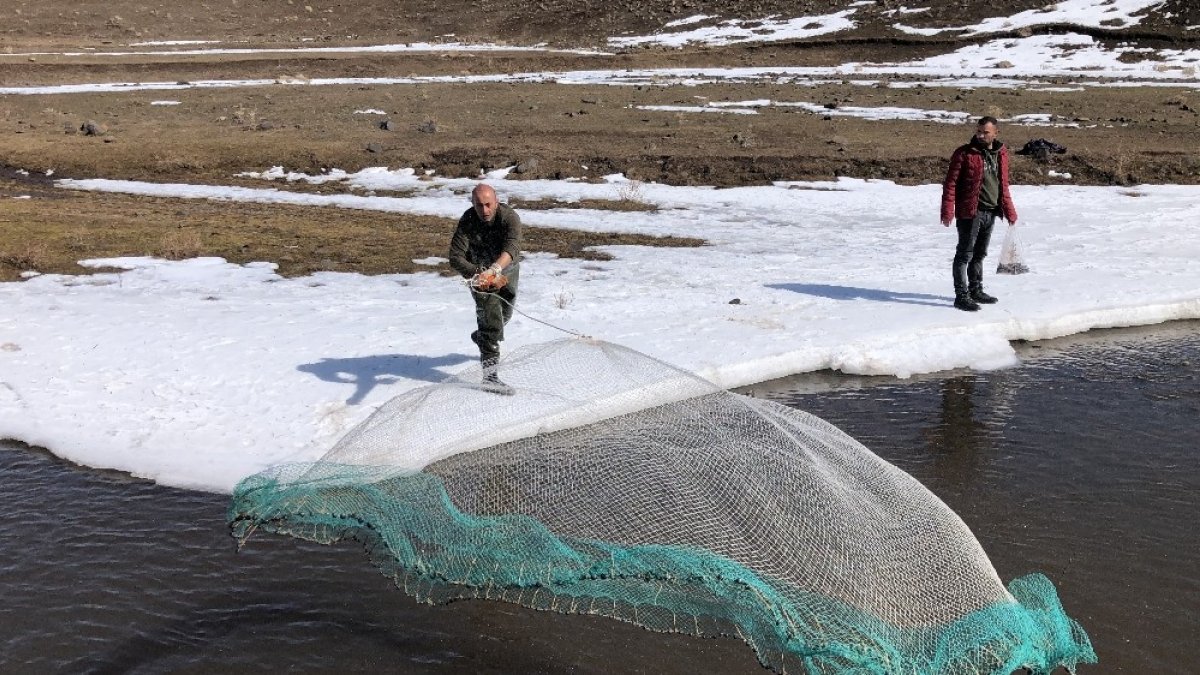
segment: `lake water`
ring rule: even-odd
[[[7,513],[0,526],[0,673],[318,672],[521,673],[763,673],[747,647],[734,639],[707,640],[657,634],[607,619],[538,612],[497,602],[461,602],[435,607],[417,604],[392,586],[353,544],[329,547],[259,534],[238,554],[224,524],[227,497],[165,488],[121,475],[74,467],[34,448],[0,443],[0,501]],[[748,388],[745,392],[794,405],[824,417],[920,480],[958,512],[978,537],[1005,581],[1039,570],[1055,581],[1067,611],[1089,631],[1101,661],[1081,673],[1188,673],[1200,670],[1200,544],[1200,322],[1182,322],[1149,328],[1101,332],[1018,347],[1023,365],[1003,371],[947,373],[904,380],[812,374]]]

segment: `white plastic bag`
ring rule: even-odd
[[[1015,224],[1009,222],[1002,247],[996,274],[1021,274],[1031,272],[1025,261],[1024,248],[1019,238]]]

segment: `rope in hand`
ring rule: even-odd
[[[481,284],[480,275],[478,274],[465,280],[466,285],[471,289],[473,293],[492,295],[496,297],[511,308],[516,312],[529,319],[568,334],[587,339],[593,339],[592,336],[568,329],[530,315],[517,308],[514,304],[498,294],[497,290],[485,290],[481,288]]]

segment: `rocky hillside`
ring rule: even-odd
[[[0,6],[0,50],[21,51],[33,45],[126,43],[138,41],[191,39],[284,42],[302,39],[342,43],[349,41],[394,42],[457,39],[508,42],[602,45],[609,36],[653,33],[669,22],[698,15],[745,20],[827,15],[848,9],[850,0],[532,0],[232,0],[228,2],[148,3],[138,0],[113,0],[81,4],[70,0],[8,0]],[[927,37],[900,32],[892,26],[899,21],[918,28],[966,26],[988,17],[1007,16],[1048,6],[1045,0],[960,0],[945,2],[905,3],[894,0],[879,0],[873,5],[856,7],[854,29],[824,36],[818,40],[940,42],[965,39],[950,31]],[[1178,42],[1200,42],[1200,18],[1200,4],[1194,0],[1164,0],[1133,27],[1116,23],[1084,29],[1087,33]],[[1066,26],[1052,23],[1025,31],[1062,30]]]

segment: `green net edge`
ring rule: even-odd
[[[360,542],[372,563],[411,597],[431,604],[463,599],[502,600],[541,610],[598,615],[630,622],[653,631],[740,638],[753,648],[761,664],[783,672],[795,672],[797,663],[810,673],[943,675],[964,672],[1007,675],[1023,667],[1038,675],[1062,667],[1074,673],[1077,664],[1098,662],[1087,632],[1064,611],[1052,581],[1038,572],[1013,580],[1007,587],[1015,600],[992,603],[947,625],[901,628],[821,594],[787,591],[749,568],[707,551],[667,545],[623,546],[607,542],[555,536],[544,524],[524,515],[472,516],[457,509],[438,476],[422,473],[397,476],[386,468],[319,463],[278,467],[243,479],[234,490],[227,521],[240,548],[256,529],[325,544],[348,540]],[[832,634],[855,636],[853,640],[828,640]]]

